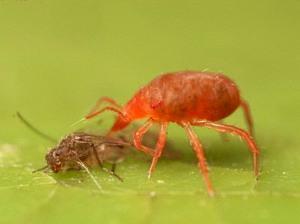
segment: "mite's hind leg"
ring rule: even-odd
[[[241,99],[240,104],[241,108],[242,107],[245,119],[246,120],[249,132],[251,135],[252,136],[254,137],[254,132],[253,121],[250,110],[249,104],[245,100]]]
[[[164,147],[166,142],[166,136],[167,122],[163,122],[162,124],[161,122],[161,126],[159,135],[158,140],[156,144],[155,150],[151,165],[148,172],[148,178],[150,179],[152,174],[156,167],[158,160],[161,156]]]
[[[204,179],[207,189],[209,195],[212,196],[214,195],[214,191],[208,174],[208,168],[206,162],[204,151],[202,146],[199,140],[189,124],[188,123],[184,123],[182,124],[187,134],[191,144],[195,152],[198,159],[198,164],[199,168],[203,175]]]
[[[220,132],[234,134],[240,136],[248,145],[249,149],[252,154],[253,158],[253,167],[255,175],[258,176],[259,172],[259,149],[255,142],[251,136],[248,132],[234,126],[221,124],[216,123],[208,121],[195,121],[197,122],[193,122],[192,125],[202,126],[214,129]]]
[[[102,97],[99,99],[98,100],[95,105],[90,111],[87,116],[94,113],[95,111],[99,110],[99,109],[102,104],[102,103],[106,102],[115,107],[119,109],[123,108],[113,99],[108,97]]]

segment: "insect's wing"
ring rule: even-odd
[[[133,145],[128,142],[124,141],[120,139],[109,138],[105,138],[100,140],[98,139],[96,146],[97,144],[97,146],[104,145],[112,147],[126,147],[131,146]]]
[[[78,140],[76,141],[80,142],[84,143],[84,142],[88,143],[92,143],[94,146],[98,146],[102,145],[119,147],[122,146],[131,146],[132,144],[120,138],[115,138],[99,135],[89,134],[82,132],[77,132],[79,133],[74,133],[78,138]]]

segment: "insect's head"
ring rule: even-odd
[[[58,149],[54,148],[46,154],[46,157],[45,157],[49,167],[50,167],[52,171],[56,173],[60,171],[61,171],[64,166],[64,162],[62,158],[61,151]]]
[[[56,173],[62,171],[64,171],[70,169],[77,169],[78,167],[77,161],[84,158],[89,151],[87,150],[89,145],[88,144],[87,146],[85,142],[78,141],[81,139],[77,139],[77,134],[73,134],[64,138],[59,144],[54,147],[46,154],[45,158],[49,167],[52,171]]]

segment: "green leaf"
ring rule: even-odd
[[[299,220],[300,190],[300,143],[298,135],[300,106],[299,101],[299,3],[295,1],[197,1],[71,1],[67,0],[37,1],[11,1],[1,0],[0,5],[0,103],[1,130],[0,138],[0,223],[148,223],[282,223],[286,222],[295,223]],[[69,126],[86,114],[100,96],[110,96],[123,104],[132,97],[136,90],[162,72],[188,69],[201,70],[207,68],[212,71],[222,71],[236,81],[244,98],[249,101],[255,121],[256,139],[261,150],[261,174],[258,180],[254,178],[251,163],[251,156],[244,142],[230,135],[229,142],[223,142],[217,134],[210,130],[195,128],[205,148],[211,179],[217,194],[213,199],[208,196],[192,149],[182,128],[173,124],[169,127],[168,140],[171,145],[167,148],[183,155],[175,159],[161,158],[151,180],[146,179],[151,159],[134,150],[117,168],[117,173],[125,179],[123,183],[96,168],[90,170],[104,190],[100,192],[85,171],[72,171],[60,174],[31,172],[45,164],[44,157],[51,144],[30,132],[14,115],[18,111],[41,129],[58,139],[78,128]],[[96,119],[79,126],[84,129],[96,124],[100,134],[111,126],[113,116],[108,112],[99,117],[103,123],[97,124]],[[223,122],[246,128],[239,110]]]

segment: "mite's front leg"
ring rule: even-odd
[[[158,160],[160,157],[163,151],[164,145],[165,147],[166,140],[166,136],[167,122],[163,122],[161,125],[160,131],[158,139],[155,150],[154,154],[150,168],[148,172],[148,177],[150,180],[153,171],[155,170]]]
[[[154,150],[148,147],[143,145],[142,143],[142,139],[146,132],[150,129],[153,124],[153,120],[151,119],[148,120],[148,121],[135,132],[133,137],[134,145],[135,146],[137,150],[141,151],[151,156],[154,156]]]

